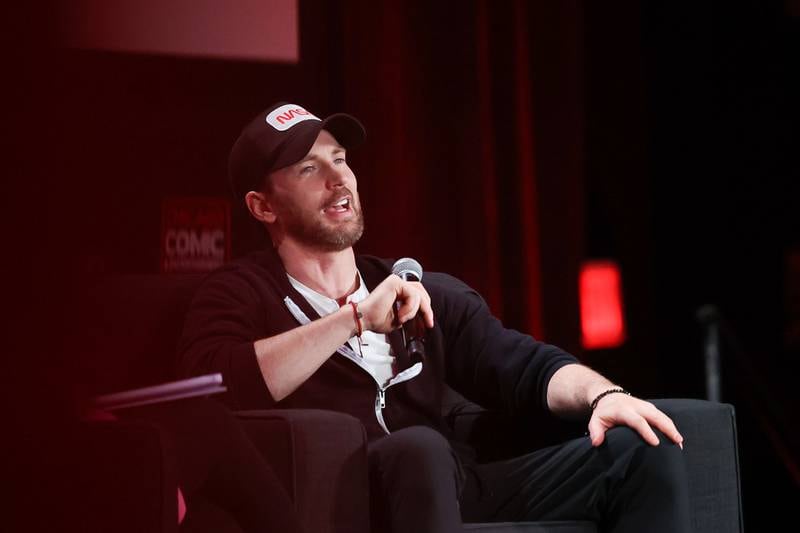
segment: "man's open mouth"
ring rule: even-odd
[[[350,197],[343,197],[330,205],[323,210],[329,212],[338,213],[342,213],[350,210]]]

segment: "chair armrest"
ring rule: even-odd
[[[651,401],[672,418],[685,440],[684,451],[688,470],[691,513],[694,530],[706,532],[730,532],[743,530],[738,450],[734,409],[731,405],[692,399],[660,399]],[[445,415],[456,438],[471,446],[480,460],[495,460],[520,454],[543,445],[555,444],[554,439],[562,440],[579,436],[585,428],[585,423],[563,422],[554,418],[538,420],[529,424],[517,424],[507,415],[494,411],[488,411],[467,401],[454,403]]]
[[[651,401],[672,418],[684,438],[684,450],[689,478],[690,503],[694,530],[706,532],[730,532],[743,530],[737,438],[734,409],[732,405],[693,399],[660,399]]]
[[[369,499],[366,431],[359,420],[347,414],[313,409],[277,410],[241,411],[236,413],[248,434],[288,490],[305,530],[319,533],[337,532],[369,533]]]

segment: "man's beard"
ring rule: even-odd
[[[282,226],[286,235],[291,237],[301,243],[325,252],[335,252],[344,250],[354,245],[362,236],[364,229],[364,221],[361,206],[356,204],[355,195],[351,195],[350,207],[353,212],[353,218],[334,225],[325,224],[325,220],[317,216],[311,216],[292,205],[285,206],[282,218]]]

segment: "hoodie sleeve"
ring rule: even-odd
[[[426,273],[424,284],[431,294],[435,318],[442,330],[445,355],[445,367],[448,384],[469,399],[487,408],[501,408],[514,415],[541,410],[547,411],[547,387],[552,376],[562,366],[578,362],[575,357],[555,346],[538,341],[531,336],[512,329],[505,328],[499,320],[493,316],[483,298],[474,290],[454,277],[439,273]]]
[[[187,313],[178,350],[178,372],[185,377],[220,372],[223,376],[223,382],[228,389],[223,399],[233,409],[269,408],[275,404],[264,381],[256,358],[254,342],[265,336],[263,323],[265,311],[257,292],[245,276],[235,271],[223,270],[212,274],[199,288]]]

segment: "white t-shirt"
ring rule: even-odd
[[[387,381],[395,375],[394,367],[395,359],[386,335],[365,330],[362,334],[360,343],[357,336],[352,337],[347,341],[354,352],[362,357],[363,361],[381,386],[385,385]],[[292,285],[308,302],[317,313],[322,317],[337,311],[340,307],[336,301],[311,289],[287,274],[288,279]],[[351,301],[357,303],[365,299],[370,294],[358,271],[358,289],[347,297],[345,305],[349,305]]]

